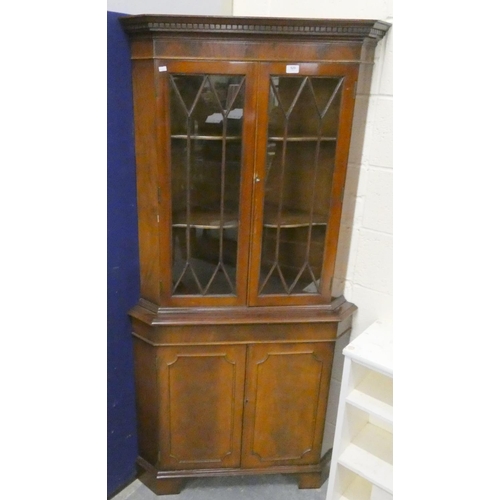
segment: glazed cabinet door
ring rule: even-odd
[[[358,70],[350,65],[318,63],[287,64],[283,63],[259,64],[259,91],[256,163],[254,179],[254,198],[255,202],[250,281],[250,305],[291,305],[328,303],[331,299],[331,289],[340,221],[354,103],[354,89]]]
[[[334,347],[334,343],[305,343],[303,344],[256,344],[248,348],[243,437],[242,466],[253,468],[316,463],[320,458],[321,443],[324,426],[326,406]]]
[[[254,82],[254,65],[249,63],[227,62],[170,61],[157,62],[164,123],[163,133],[166,158],[161,200],[163,226],[162,258],[164,282],[163,287],[164,304],[172,306],[221,306],[240,305],[246,302],[252,187],[255,101]]]
[[[235,467],[240,466],[241,436],[246,346],[182,346],[160,348],[157,362],[159,394],[159,435],[160,449],[159,464],[161,468],[176,469],[200,469]]]

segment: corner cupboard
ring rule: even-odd
[[[282,473],[297,475],[299,488],[318,488],[327,476],[330,453],[320,456],[335,340],[349,333],[354,306],[342,297],[332,297],[344,188],[359,68],[370,70],[375,46],[390,26],[378,21],[139,15],[120,18],[130,41],[133,77],[141,297],[130,313],[134,339],[137,400],[140,478],[157,494],[177,494],[187,479],[204,476]]]

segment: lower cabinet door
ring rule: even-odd
[[[183,346],[159,348],[158,362],[160,450],[159,463],[161,468],[180,469],[239,467],[241,452],[241,438],[245,368],[246,346]]]
[[[244,418],[242,461],[242,467],[268,467],[284,465],[301,465],[319,462],[334,348],[333,343],[298,343],[296,344],[257,344],[248,347]]]

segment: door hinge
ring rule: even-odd
[[[354,84],[353,94],[353,98],[355,99],[357,94],[357,89],[358,83],[357,79]]]

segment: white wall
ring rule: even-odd
[[[308,1],[300,0],[233,0],[233,15],[238,16],[256,16],[285,17],[312,18],[341,18],[364,19],[377,19],[387,21],[392,17],[392,0],[312,0]]]
[[[107,0],[107,11],[129,14],[181,14],[188,15],[231,15],[232,9],[232,0],[184,0],[179,2],[160,0]]]
[[[351,340],[377,319],[392,325],[392,183],[393,175],[392,152],[392,109],[393,99],[392,76],[392,29],[377,46],[371,82],[360,76],[348,167],[348,175],[345,196],[345,205],[342,222],[339,258],[347,262],[347,267],[339,267],[335,287],[335,295],[342,293],[359,308],[354,317]],[[375,19],[392,22],[392,0],[285,0],[233,0],[233,16],[260,16],[279,17]],[[332,447],[343,363],[341,352],[348,339],[342,339],[337,346],[327,413],[323,452]]]

